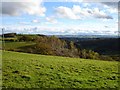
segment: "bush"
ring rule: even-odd
[[[36,53],[44,54],[51,55],[64,56],[75,57],[79,57],[77,48],[75,47],[73,42],[72,42],[68,44],[64,41],[59,39],[60,38],[58,38],[54,36],[49,37],[43,36],[45,37],[41,36],[37,36],[39,37],[36,37],[35,41],[37,44],[35,46]]]
[[[35,47],[36,49],[36,53],[37,53],[45,55],[54,55],[54,53],[53,53],[51,48],[48,44],[42,43],[38,43],[38,45],[37,43]]]
[[[91,50],[88,50],[84,49],[80,51],[79,50],[79,55],[81,58],[90,59],[100,59],[100,57],[99,53],[95,52]]]
[[[33,37],[28,35],[29,36],[26,35],[22,35],[24,36],[19,36],[18,39],[18,41],[34,41],[34,38]]]
[[[109,61],[107,60],[112,61],[113,61],[113,58],[109,56],[103,55],[101,55],[100,59],[105,60]]]

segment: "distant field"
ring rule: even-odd
[[[27,46],[34,45],[36,43],[30,42],[5,42],[5,49],[8,50],[16,49]]]
[[[23,53],[15,52],[4,51],[3,54],[2,66],[3,70],[2,71],[3,87],[8,88],[117,88],[118,86],[118,62],[114,61],[105,61],[91,60],[75,58],[60,57],[54,56],[50,56],[31,54],[27,54]]]

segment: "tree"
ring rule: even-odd
[[[54,55],[54,53],[53,53],[51,48],[48,44],[44,43],[39,43],[37,44],[36,45],[36,53],[42,54],[45,55]]]
[[[84,48],[81,52],[81,57],[86,59],[87,57],[87,50],[85,49]]]

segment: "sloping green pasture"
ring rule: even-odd
[[[23,53],[6,51],[3,51],[2,55],[2,80],[3,80],[2,84],[4,88],[117,88],[118,86],[118,62],[114,61],[104,61],[84,59],[74,58],[63,57],[53,56],[40,55]]]

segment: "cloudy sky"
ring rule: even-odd
[[[117,35],[118,33],[118,3],[116,2],[71,2],[44,2],[40,0],[29,0],[29,2],[1,2],[0,5],[0,9],[2,9],[2,11],[0,13],[1,17],[0,20],[2,20],[2,23],[0,24],[0,28],[5,28],[5,32],[7,33],[10,32],[14,32],[24,34],[37,34],[58,35],[76,35],[87,34],[111,35]]]

